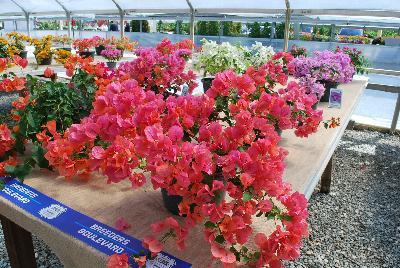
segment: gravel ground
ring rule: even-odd
[[[400,137],[371,131],[346,131],[341,143],[334,156],[334,166],[331,191],[330,195],[320,194],[316,191],[310,200],[309,209],[310,236],[304,243],[301,256],[297,261],[286,263],[285,268],[300,267],[315,268],[319,267],[358,268],[375,268],[388,267],[393,268],[400,267]],[[35,253],[37,257],[38,267],[62,267],[58,259],[45,244],[38,239],[34,237]],[[9,263],[2,234],[0,231],[0,268],[9,267]]]

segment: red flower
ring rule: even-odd
[[[131,225],[122,217],[120,217],[120,219],[119,217],[115,223],[115,226],[117,230],[122,231],[131,227]]]
[[[115,254],[109,257],[107,264],[107,268],[129,268],[128,258],[128,254],[126,253],[120,254],[122,255]]]
[[[48,78],[52,78],[53,77],[55,73],[54,72],[51,68],[47,67],[44,72],[44,76]]]
[[[26,59],[24,59],[17,55],[14,55],[13,58],[14,63],[18,65],[23,68],[25,68],[28,64],[28,60]]]

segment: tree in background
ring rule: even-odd
[[[131,20],[130,23],[131,28],[131,32],[140,32],[140,20]],[[150,28],[149,23],[147,20],[142,20],[142,32],[150,32]]]
[[[163,30],[163,23],[160,19],[157,23],[156,27],[156,31],[158,32],[162,32]]]
[[[219,29],[220,25],[218,21],[209,21],[208,24],[208,35],[214,36],[218,36],[219,34]]]
[[[276,28],[276,38],[279,39],[284,39],[284,37],[285,23],[283,22],[281,23],[277,23]]]
[[[197,24],[197,34],[200,35],[207,35],[208,31],[207,26],[207,22],[205,21],[199,21]]]
[[[175,24],[174,33],[177,34],[178,32],[177,33],[177,28],[179,28],[179,34],[187,34],[185,35],[189,34],[190,30],[189,27],[190,27],[189,23],[185,23],[179,20],[175,22]]]
[[[226,36],[239,36],[242,34],[241,31],[242,26],[240,22],[225,21],[224,23],[223,21],[223,35]]]
[[[262,35],[260,23],[256,22],[252,23],[248,25],[249,31],[249,37],[257,38],[262,37]]]
[[[270,37],[271,33],[271,23],[267,22],[266,21],[263,25],[262,33],[262,37]]]

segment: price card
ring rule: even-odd
[[[335,89],[333,88],[330,90],[329,105],[328,107],[333,108],[341,108],[342,100],[343,91],[340,89]]]

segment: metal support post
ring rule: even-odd
[[[285,25],[284,38],[284,42],[283,51],[286,52],[288,51],[289,33],[290,27],[290,17],[291,15],[290,4],[289,0],[285,0],[286,6],[286,12]]]
[[[400,93],[398,93],[398,95],[397,100],[393,117],[391,125],[391,128],[390,130],[393,134],[395,131],[397,126],[397,122],[399,117],[400,109]]]

